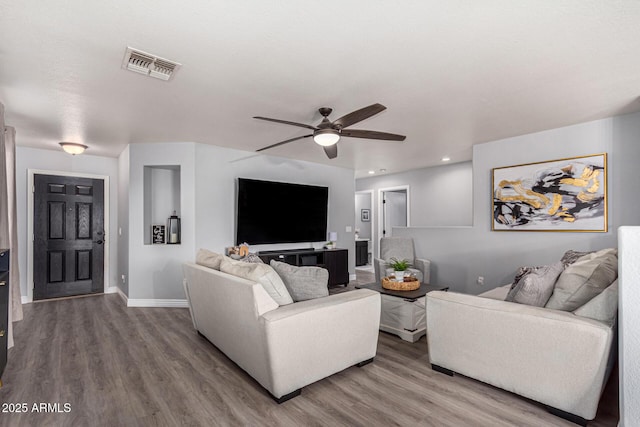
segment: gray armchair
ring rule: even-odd
[[[415,274],[420,281],[426,283],[430,283],[430,261],[426,259],[416,259],[415,254],[414,243],[412,238],[398,237],[385,237],[380,239],[380,258],[375,258],[374,263],[375,277],[378,284],[384,276],[388,276],[392,270],[390,266],[391,258],[402,259],[408,259],[412,267],[408,269],[411,273]]]

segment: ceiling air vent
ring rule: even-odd
[[[181,64],[162,58],[156,56],[142,51],[127,47],[122,65],[122,68],[138,73],[166,81],[171,79],[177,69]]]

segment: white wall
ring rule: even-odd
[[[19,266],[21,274],[21,292],[23,297],[27,295],[27,197],[31,190],[27,188],[28,184],[28,169],[33,169],[71,173],[82,173],[108,176],[110,182],[109,203],[109,250],[105,258],[105,268],[108,274],[108,280],[104,283],[105,289],[117,285],[118,264],[117,235],[118,191],[118,161],[114,158],[95,156],[87,154],[72,156],[60,150],[47,150],[18,146],[16,152],[16,166],[17,203],[19,249]]]
[[[413,227],[406,229],[394,229],[394,235],[413,236],[418,256],[432,260],[432,282],[449,285],[452,290],[475,294],[502,284],[510,283],[518,267],[525,265],[543,265],[558,260],[567,249],[594,250],[617,245],[616,228],[621,225],[640,225],[640,201],[634,194],[633,186],[637,184],[637,166],[640,162],[640,152],[638,141],[640,137],[640,114],[636,113],[502,140],[474,146],[473,171],[473,225],[466,227]],[[502,232],[491,232],[491,168],[600,153],[608,152],[608,173],[609,233]],[[485,287],[476,285],[477,276],[485,277]]]
[[[619,259],[620,271],[619,290],[619,364],[620,398],[620,426],[635,426],[640,425],[640,337],[637,330],[640,323],[640,256],[640,227],[620,227],[619,232]]]
[[[470,226],[472,222],[473,209],[472,202],[473,197],[472,192],[473,187],[472,162],[459,163],[413,170],[401,173],[356,179],[356,191],[374,190],[373,209],[376,213],[372,226],[374,235],[373,240],[379,243],[378,228],[378,221],[383,220],[378,213],[379,199],[379,189],[410,185],[410,217],[412,226]]]

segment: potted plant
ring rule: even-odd
[[[394,270],[395,279],[399,281],[403,280],[406,271],[411,264],[410,264],[409,260],[405,259],[400,260],[396,258],[391,258],[391,266]]]

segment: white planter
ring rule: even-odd
[[[405,275],[406,271],[394,271],[394,275],[397,281],[402,281]]]

